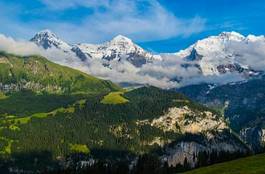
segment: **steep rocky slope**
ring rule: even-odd
[[[185,87],[178,89],[178,90],[196,101],[206,105],[206,106],[214,108],[224,113],[225,117],[229,120],[231,127],[239,133],[242,139],[250,145],[255,152],[263,151],[264,147],[264,106],[264,85],[265,79],[263,75],[259,77],[248,81],[237,83],[231,83],[226,85],[218,86],[212,84],[208,84],[194,85]]]

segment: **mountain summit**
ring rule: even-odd
[[[45,48],[43,49],[55,48],[62,49],[66,51],[69,51],[71,48],[71,46],[65,42],[60,39],[57,35],[50,31],[51,30],[46,29],[39,32],[29,41],[31,41],[35,43],[39,46]]]
[[[133,44],[132,40],[122,35],[118,35],[111,40],[111,41],[113,44],[118,43],[126,43]]]
[[[62,40],[55,34],[49,30],[44,30],[39,32],[30,40],[39,46],[45,49],[49,49],[54,48],[58,49],[66,53],[72,54],[73,53],[79,58],[83,61],[90,59],[99,59],[103,60],[106,64],[110,64],[107,62],[115,61],[119,61],[126,60],[133,64],[134,66],[139,67],[145,64],[154,60],[160,59],[160,56],[155,56],[150,53],[146,51],[136,44],[130,39],[124,36],[120,35],[116,36],[110,41],[106,42],[102,44],[89,44],[85,43],[75,44],[72,45],[67,43]]]
[[[255,41],[259,40],[257,38],[261,39],[261,37],[251,36],[246,37],[236,32],[223,32],[217,36],[211,36],[202,40],[197,41],[197,42],[186,49],[178,52],[175,55],[189,62],[195,63],[200,70],[203,75],[216,75],[223,74],[229,72],[234,72],[243,73],[246,75],[252,75],[256,73],[248,64],[244,64],[243,59],[245,53],[238,51],[238,47],[246,46],[250,41]]]

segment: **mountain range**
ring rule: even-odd
[[[153,54],[145,50],[136,44],[130,39],[122,35],[117,36],[110,41],[100,44],[89,44],[85,43],[75,44],[70,44],[62,40],[49,30],[45,30],[38,33],[30,40],[38,45],[38,46],[47,50],[52,49],[56,49],[64,53],[67,60],[58,59],[54,60],[52,56],[47,58],[53,61],[91,74],[103,78],[122,84],[132,84],[153,85],[158,87],[169,88],[173,86],[180,86],[192,81],[196,78],[194,83],[198,83],[196,79],[200,78],[199,82],[216,79],[218,82],[218,77],[222,77],[228,75],[236,76],[239,81],[247,79],[262,73],[263,69],[251,61],[250,57],[257,57],[262,59],[263,54],[259,55],[253,47],[265,48],[265,40],[264,36],[258,36],[250,35],[246,37],[236,32],[224,32],[216,36],[212,36],[198,41],[186,49],[175,53],[169,53]],[[96,61],[106,69],[104,73],[93,70],[96,64],[90,63]],[[120,79],[114,78],[118,75],[122,76],[122,74],[131,74],[135,80],[125,77]],[[160,81],[165,80],[168,85],[161,86],[153,81]],[[170,68],[173,69],[170,73],[166,70]],[[234,81],[235,77],[230,80],[226,80],[229,82]],[[127,62],[133,66],[125,64]]]

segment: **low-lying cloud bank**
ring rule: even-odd
[[[21,40],[16,40],[11,37],[8,37],[2,34],[0,34],[0,51],[5,51],[5,52],[23,56],[35,55],[39,55],[43,56],[52,61],[59,64],[67,66],[71,66],[86,72],[87,71],[85,65],[82,65],[80,60],[73,54],[72,55],[66,54],[64,52],[57,49],[50,49],[46,50],[39,47],[34,43],[32,42]]]
[[[261,39],[254,42],[249,41],[249,42],[242,43],[236,42],[231,42],[228,46],[229,49],[231,50],[237,55],[236,60],[237,61],[242,63],[243,64],[248,65],[252,68],[259,71],[265,71],[265,40]]]
[[[46,57],[50,60],[60,64],[72,67],[101,78],[110,80],[117,83],[126,83],[156,86],[162,88],[174,88],[192,84],[207,83],[217,83],[221,84],[244,80],[240,74],[234,73],[227,73],[223,75],[203,76],[198,69],[192,62],[188,62],[174,55],[162,55],[164,60],[146,64],[139,68],[126,61],[119,62],[117,61],[112,61],[108,67],[103,66],[102,60],[96,60],[92,59],[85,62],[82,61],[73,54],[71,55],[67,55],[63,52],[56,49],[45,50],[28,41],[18,41],[0,34],[0,50],[15,54],[26,56],[36,54]],[[248,65],[257,70],[265,70],[265,42],[245,43],[233,43],[228,47],[238,55],[236,58],[238,62]],[[184,67],[183,64],[189,63],[189,67]]]

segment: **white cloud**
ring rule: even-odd
[[[166,77],[158,78],[154,76],[151,76],[147,74],[143,74],[139,73],[141,70],[140,68],[136,68],[130,64],[131,63],[125,61],[123,62],[112,62],[112,69],[102,66],[101,62],[97,61],[99,60],[94,60],[93,62],[92,60],[88,69],[89,73],[95,75],[95,76],[110,80],[117,83],[125,83],[151,85],[163,88],[172,88],[178,85],[178,83],[177,82],[173,82],[168,78]]]
[[[74,24],[68,21],[57,22],[44,22],[45,28],[50,28],[56,32],[60,33],[65,38],[73,42],[100,42],[108,40],[116,35],[121,34],[125,35],[136,41],[142,41],[140,42],[166,39],[178,36],[186,36],[203,31],[205,27],[206,20],[200,17],[196,16],[194,18],[184,19],[179,18],[160,4],[158,1],[154,0],[149,1],[145,0],[137,0],[133,1],[129,0],[124,0],[86,1],[76,0],[72,1],[68,0],[64,1],[60,0],[58,1],[42,0],[49,8],[56,9],[62,9],[80,6],[88,7],[93,9],[93,14],[90,15],[84,18],[81,24]]]
[[[256,70],[265,71],[265,38],[262,39],[262,36],[259,36],[260,40],[258,40],[254,42],[248,42],[244,43],[236,42],[231,42],[229,46],[228,45],[228,49],[230,49],[233,54],[237,55],[236,60],[244,65],[248,65],[252,68]]]
[[[6,37],[5,35],[0,34],[0,50],[5,51],[11,53],[22,55],[27,55],[38,54],[44,51],[44,50],[41,49],[34,44],[27,41],[17,41],[10,37]]]
[[[108,6],[109,2],[108,0],[40,0],[42,3],[55,10],[61,10],[70,8],[74,8],[80,6],[87,7],[91,7],[96,8],[94,7]]]
[[[5,35],[0,34],[0,51],[4,51],[10,53],[18,55],[26,56],[31,55],[41,55],[57,63],[59,63],[63,65],[68,65],[71,63],[73,67],[77,67],[79,69],[85,70],[83,67],[82,63],[74,54],[70,55],[66,55],[64,52],[57,49],[53,49],[45,50],[39,47],[33,43],[28,41],[20,40],[14,40],[14,39],[10,37],[6,37]]]
[[[34,35],[38,31],[46,28],[50,29],[69,42],[86,42],[99,43],[110,39],[119,34],[122,34],[127,36],[138,42],[150,41],[167,39],[172,37],[181,36],[188,36],[203,31],[206,27],[206,20],[198,16],[194,16],[193,18],[180,18],[160,4],[157,0],[81,0],[39,0],[47,6],[39,9],[26,9],[20,4],[7,4],[0,2],[0,6],[5,6],[5,8],[0,11],[0,16],[1,22],[5,24],[1,26],[0,31],[13,36],[14,37],[28,39]],[[91,13],[76,22],[71,19],[62,19],[54,17],[54,15],[64,13],[66,9],[71,8],[78,13],[78,7],[86,7],[91,9]],[[21,20],[21,14],[23,17],[28,15],[29,19],[27,22]],[[39,16],[45,16],[40,18]]]

